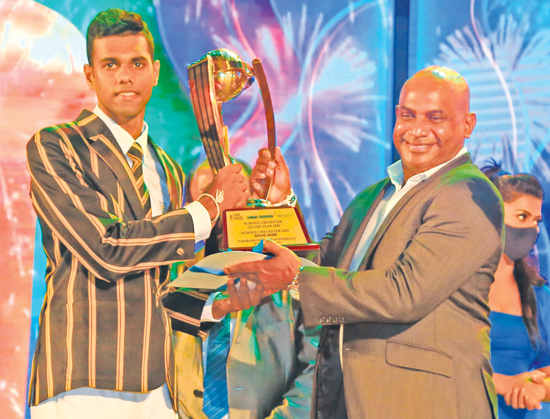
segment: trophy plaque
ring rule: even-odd
[[[191,101],[202,141],[210,167],[215,174],[226,165],[235,161],[229,154],[228,128],[223,123],[222,104],[236,97],[257,79],[259,85],[266,116],[268,139],[268,147],[273,157],[276,144],[276,136],[274,114],[270,93],[261,61],[257,58],[253,60],[252,66],[242,60],[239,55],[226,49],[220,49],[209,52],[199,60],[188,66],[188,71]],[[249,201],[247,208],[224,211],[223,218],[223,248],[237,250],[251,250],[261,239],[271,239],[303,255],[318,249],[318,245],[311,242],[299,207],[283,206],[272,207],[263,205],[266,201],[261,199]]]

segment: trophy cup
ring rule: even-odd
[[[229,152],[228,128],[223,123],[222,104],[236,97],[257,79],[259,85],[266,116],[268,139],[268,147],[273,157],[276,144],[276,138],[274,113],[268,86],[261,62],[258,58],[254,59],[251,66],[235,53],[226,49],[220,49],[209,52],[199,60],[188,66],[188,71],[191,101],[201,138],[211,168],[215,175],[224,166],[234,162]],[[223,215],[223,249],[250,250],[261,240],[269,238],[304,256],[318,249],[318,245],[311,242],[299,207],[283,206],[274,207],[261,205],[266,200],[250,200],[247,208],[225,211]]]

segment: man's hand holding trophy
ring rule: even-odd
[[[240,56],[233,52],[225,49],[219,49],[208,53],[199,60],[188,67],[188,73],[192,105],[207,158],[211,169],[214,175],[227,166],[235,162],[229,151],[228,128],[223,124],[222,104],[236,97],[257,80],[260,88],[266,114],[268,147],[260,150],[256,166],[250,177],[251,197],[244,208],[226,210],[221,214],[223,221],[223,249],[250,250],[263,239],[271,239],[304,255],[319,248],[316,244],[312,244],[301,213],[296,204],[296,197],[291,189],[289,171],[280,150],[276,145],[275,119],[269,89],[260,59],[254,59],[252,66],[242,60]],[[227,199],[210,195],[215,201]]]

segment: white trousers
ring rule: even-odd
[[[119,391],[102,390],[86,387],[68,391],[46,400],[39,404],[31,407],[31,419],[94,419],[98,418],[105,419],[178,419],[177,415],[172,408],[166,383],[165,385],[147,393],[117,392]]]

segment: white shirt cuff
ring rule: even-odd
[[[219,322],[223,317],[219,319],[214,318],[212,314],[212,306],[213,302],[218,294],[220,294],[220,292],[215,292],[211,294],[210,294],[203,308],[203,310],[201,316],[201,321],[204,321]]]
[[[211,222],[209,212],[199,201],[195,201],[191,203],[184,206],[184,207],[189,213],[192,217],[195,235],[195,242],[198,242],[202,240],[206,240],[210,236],[211,230]]]

